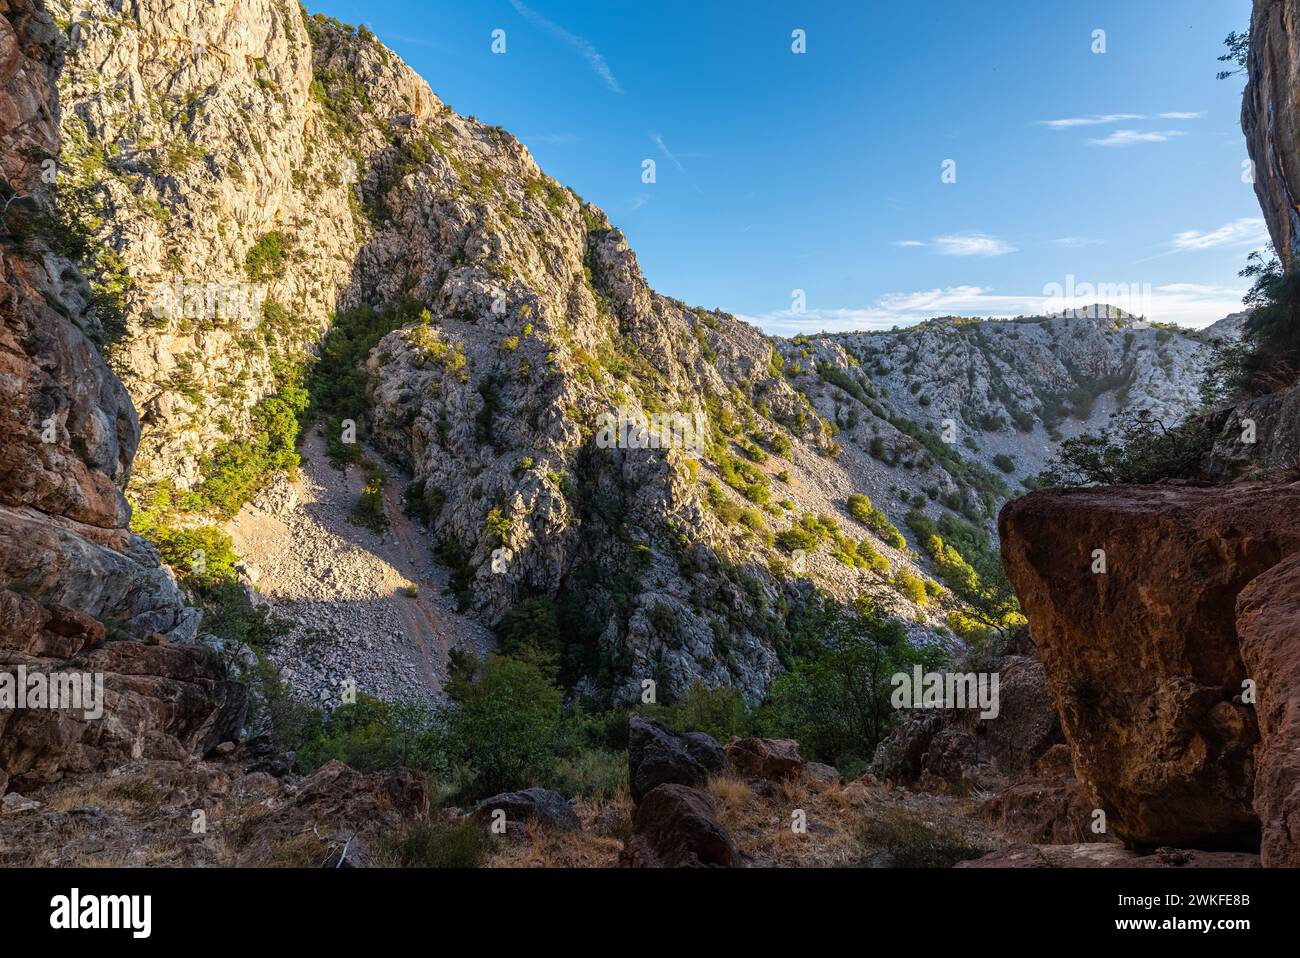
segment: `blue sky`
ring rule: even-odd
[[[604,209],[627,234],[650,284],[693,305],[732,311],[775,333],[888,327],[938,315],[1010,315],[1038,313],[1045,306],[1092,302],[1088,287],[1108,287],[1105,299],[1158,320],[1201,326],[1239,308],[1245,284],[1237,275],[1250,251],[1268,242],[1257,201],[1242,168],[1248,158],[1238,119],[1244,78],[1216,79],[1224,35],[1248,25],[1250,0],[932,0],[928,3],[653,0],[321,0],[309,9],[368,26],[420,73],[452,108],[507,128],[527,144],[543,169]],[[492,32],[505,30],[506,53],[492,53]],[[645,159],[656,161],[656,183],[641,182]],[[806,31],[806,53],[791,51],[795,29]],[[955,183],[942,182],[947,160],[955,161]],[[1097,30],[1104,31],[1105,52],[1094,52]],[[794,290],[804,292],[804,311],[794,309]]]

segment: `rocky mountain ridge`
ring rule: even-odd
[[[1115,316],[1006,324],[933,324],[900,333],[773,340],[724,313],[692,308],[648,288],[625,238],[600,211],[541,173],[527,149],[505,131],[457,115],[373,35],[304,12],[284,0],[252,0],[232,19],[210,0],[165,5],[52,4],[69,52],[58,82],[64,104],[61,194],[101,249],[91,274],[112,318],[100,333],[143,418],[133,498],[141,504],[161,493],[211,513],[223,466],[263,444],[265,409],[293,392],[323,337],[371,342],[365,387],[329,411],[333,431],[356,422],[378,450],[409,475],[464,610],[491,626],[531,596],[574,607],[576,669],[603,694],[630,701],[651,677],[676,696],[694,681],[737,685],[755,700],[778,669],[782,611],[813,583],[847,600],[864,591],[907,621],[915,641],[943,640],[960,601],[899,590],[899,575],[931,578],[923,543],[903,520],[911,510],[956,517],[991,534],[996,507],[1043,464],[1055,438],[1094,426],[1130,400],[1173,418],[1187,406],[1208,351],[1197,337]],[[597,411],[707,416],[709,440],[698,464],[681,450],[597,448]],[[866,494],[875,512],[849,514],[849,497]],[[803,521],[815,531],[777,539]],[[1035,359],[1012,364],[1012,350]]]

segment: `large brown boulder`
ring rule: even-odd
[[[732,867],[739,864],[739,855],[729,832],[718,820],[714,806],[708,795],[700,790],[677,784],[663,784],[654,788],[641,800],[634,817],[632,838],[620,856],[621,865],[632,867]]]
[[[1296,554],[1256,579],[1238,596],[1237,609],[1242,655],[1248,674],[1256,685],[1256,704],[1261,740],[1256,752],[1254,805],[1262,824],[1261,862],[1268,867],[1300,867],[1300,554]]]
[[[772,780],[798,778],[807,762],[801,755],[796,741],[789,739],[763,739],[750,737],[733,739],[726,745],[726,754],[736,772],[744,776]]]
[[[1300,483],[1251,482],[1216,488],[1169,485],[1052,490],[1034,493],[1006,505],[999,519],[1004,562],[1030,623],[1031,636],[1043,662],[1080,780],[1105,810],[1111,833],[1132,844],[1254,850],[1259,842],[1259,821],[1253,806],[1254,748],[1260,737],[1254,707],[1239,701],[1248,672],[1239,649],[1235,599],[1249,582],[1300,549]],[[1104,549],[1105,572],[1093,572],[1100,553]]]

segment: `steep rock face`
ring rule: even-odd
[[[85,708],[0,709],[0,784],[29,786],[134,757],[183,758],[237,734],[243,712],[243,689],[228,682],[222,659],[202,646],[181,644],[196,639],[198,612],[186,608],[181,593],[151,547],[125,529],[129,512],[123,494],[140,431],[129,397],[89,338],[101,328],[85,279],[63,254],[63,234],[50,210],[45,159],[57,155],[59,110],[54,82],[63,51],[59,32],[37,3],[7,0],[0,7],[0,113],[5,125],[0,157],[10,195],[0,253],[0,404],[5,422],[0,444],[0,660],[5,673],[86,673],[104,678],[103,716],[87,717]]]
[[[1255,189],[1276,250],[1285,263],[1292,264],[1300,237],[1300,132],[1300,4],[1293,0],[1256,0],[1251,21],[1247,87],[1243,99],[1241,122],[1254,168]]]
[[[1243,660],[1257,687],[1257,708],[1261,740],[1256,755],[1254,805],[1263,827],[1261,862],[1267,867],[1300,867],[1300,746],[1300,629],[1300,555],[1293,555],[1253,581],[1237,598],[1237,617]]]
[[[1098,797],[1113,834],[1134,844],[1248,848],[1258,841],[1259,821],[1251,804],[1259,730],[1253,707],[1240,703],[1244,680],[1252,676],[1241,657],[1235,603],[1244,586],[1300,548],[1300,484],[1243,483],[1224,488],[1165,486],[1082,489],[1034,493],[1008,505],[1000,516],[1003,557],[1030,623],[1031,636],[1042,658],[1081,781]],[[1093,572],[1097,550],[1105,550],[1105,573]]]
[[[91,272],[96,292],[114,301],[120,327],[109,334],[114,359],[146,424],[137,468],[144,483],[164,479],[185,490],[201,479],[201,461],[219,442],[247,426],[249,408],[281,385],[284,368],[319,338],[348,274],[365,226],[350,198],[369,144],[360,130],[345,147],[333,133],[334,119],[315,97],[312,45],[298,4],[280,0],[148,0],[122,9],[117,3],[50,3],[49,7],[66,35],[67,63],[57,79],[63,106],[59,177],[78,227],[99,246]],[[376,46],[372,57],[351,65],[368,89],[385,91],[408,111],[431,109],[405,69],[383,62]]]

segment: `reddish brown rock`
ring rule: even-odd
[[[0,711],[0,767],[7,782],[20,789],[56,780],[66,774],[89,771],[140,758],[181,761],[234,736],[242,724],[246,701],[243,687],[227,679],[225,664],[206,647],[165,642],[107,641],[105,626],[85,614],[58,606],[48,606],[6,590],[0,590],[0,671],[16,674],[19,665],[31,672],[103,675],[102,716],[88,717],[85,709],[47,708]]]
[[[633,822],[633,836],[620,855],[620,864],[630,867],[733,867],[739,864],[739,856],[729,832],[718,820],[712,801],[706,793],[683,785],[665,784],[653,788],[638,805]]]
[[[1000,516],[1003,559],[1030,623],[1032,638],[1041,656],[1080,779],[1106,812],[1111,833],[1132,844],[1238,849],[1258,848],[1259,822],[1252,805],[1253,751],[1259,736],[1254,709],[1234,702],[1247,675],[1237,642],[1236,596],[1253,579],[1300,549],[1300,483],[1254,483],[1212,488],[1172,485],[1039,491],[1007,505]],[[1105,550],[1106,572],[1094,573],[1095,550]]]
[[[1241,121],[1254,171],[1254,186],[1275,248],[1286,263],[1292,263],[1300,237],[1300,151],[1296,148],[1300,141],[1300,4],[1295,0],[1255,0],[1250,28],[1249,80],[1243,95]]]
[[[1074,777],[1070,775],[1055,780],[1024,782],[1009,786],[987,800],[981,807],[982,813],[995,824],[1004,836],[1035,843],[1079,843],[1109,840],[1106,835],[1092,831],[1094,803]]]
[[[1268,867],[1300,867],[1300,553],[1253,580],[1237,599],[1237,622],[1247,674],[1256,685],[1256,704],[1261,740],[1256,752],[1254,806],[1262,823],[1261,862]]]
[[[428,818],[429,796],[427,779],[424,773],[401,767],[368,774],[361,773],[338,761],[330,761],[306,779],[286,802],[276,802],[270,812],[242,822],[233,833],[241,864],[263,864],[283,856],[282,849],[297,847],[298,854],[309,856],[308,865],[340,867],[339,857],[345,847],[356,854],[358,859],[342,863],[348,867],[364,866],[367,855],[364,842],[399,831],[404,824]],[[266,786],[274,791],[278,786],[271,779]]]
[[[726,755],[735,771],[740,775],[773,780],[798,777],[807,761],[800,755],[797,742],[789,739],[771,739],[745,738],[731,740],[726,746]]]

